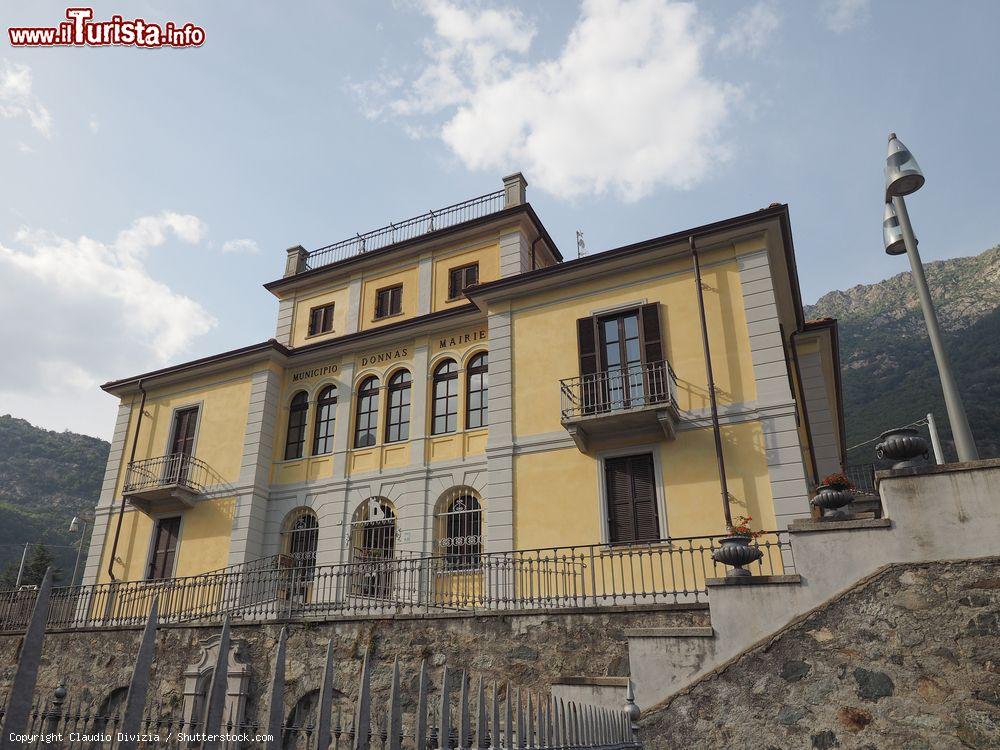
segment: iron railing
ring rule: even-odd
[[[317,696],[304,706],[301,699],[290,715],[285,712],[287,629],[281,629],[270,665],[255,668],[270,672],[269,700],[249,710],[244,687],[233,688],[228,667],[232,642],[229,617],[223,621],[210,680],[181,710],[164,706],[150,690],[149,672],[163,672],[167,665],[156,665],[156,604],[147,616],[127,690],[112,706],[110,695],[101,706],[78,699],[63,683],[45,697],[36,697],[38,673],[44,646],[43,626],[52,591],[48,576],[41,589],[10,685],[0,709],[4,746],[111,749],[156,748],[292,748],[304,750],[425,750],[429,748],[572,750],[638,750],[641,746],[636,737],[638,713],[630,686],[619,709],[565,701],[540,691],[524,691],[479,678],[475,687],[468,672],[445,665],[436,676],[423,660],[418,674],[403,676],[398,657],[385,676],[376,677],[370,646],[364,653],[356,688],[334,689],[334,676],[339,673],[333,639],[329,640],[318,689],[304,694]],[[96,676],[72,674],[78,688]],[[305,653],[298,659],[313,660]]]
[[[209,486],[219,482],[218,477],[212,468],[204,462],[184,453],[176,453],[132,462],[128,465],[122,494],[132,495],[148,490],[173,486],[183,487],[196,494],[202,494]]]
[[[677,382],[675,375],[668,361],[658,361],[633,365],[623,369],[613,369],[583,376],[560,380],[561,412],[563,421],[585,417],[610,414],[668,405],[676,405]]]
[[[890,466],[889,461],[882,464],[870,463],[864,464],[850,465],[846,466],[844,471],[845,475],[854,485],[857,492],[862,494],[873,495],[878,495],[875,483],[875,471]]]
[[[220,622],[225,615],[239,621],[294,620],[339,617],[432,616],[445,613],[560,609],[582,607],[692,603],[708,601],[707,579],[724,576],[727,568],[711,558],[721,536],[699,536],[620,545],[557,547],[481,554],[457,567],[452,555],[402,556],[341,564],[297,567],[291,557],[279,556],[272,565],[154,581],[127,581],[53,589],[47,625],[59,629],[135,625],[143,622],[154,600],[158,601],[161,622]],[[748,569],[759,575],[782,574],[794,568],[786,531],[766,532],[752,542],[765,554]],[[0,592],[0,631],[18,631],[24,628],[37,591]]]
[[[370,231],[315,250],[307,254],[305,269],[314,269],[445,228],[501,211],[505,206],[505,194],[503,189],[440,209],[428,211],[424,214]]]

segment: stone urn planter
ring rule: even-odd
[[[750,545],[751,535],[735,533],[720,539],[720,547],[712,551],[712,557],[715,561],[733,567],[727,574],[727,577],[744,577],[753,575],[743,567],[763,558],[763,552],[759,548]]]
[[[928,458],[928,442],[913,428],[897,428],[883,432],[880,436],[880,441],[876,446],[876,457],[881,460],[890,460],[895,462],[891,468],[898,469],[913,467],[922,464],[917,459],[922,457],[925,463]]]
[[[817,493],[810,501],[810,505],[823,510],[823,518],[829,520],[835,520],[847,514],[840,510],[853,502],[854,496],[849,488],[839,485],[820,484],[817,488]]]

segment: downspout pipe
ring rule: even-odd
[[[113,543],[109,559],[107,571],[112,582],[117,581],[113,569],[123,521],[126,500],[124,492],[121,501]],[[137,382],[137,386],[142,395],[131,448],[129,462],[126,468],[126,478],[128,471],[135,459],[138,437],[143,417],[147,394],[142,384],[141,377]]]
[[[692,234],[689,238],[689,245],[693,263],[697,293],[706,370],[710,400],[712,422],[720,482],[721,496],[725,520],[727,527],[733,527],[729,496],[716,393],[707,325],[699,256],[696,246],[695,238]]]
[[[536,244],[542,240],[541,234],[532,241],[530,248],[530,270],[535,270],[537,265],[536,260]]]

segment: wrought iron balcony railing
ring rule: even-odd
[[[440,209],[429,211],[425,214],[367,232],[318,249],[309,253],[305,265],[306,269],[314,269],[426,234],[500,211],[505,207],[505,192],[500,190]]]
[[[123,491],[127,497],[161,489],[179,487],[195,495],[203,493],[208,486],[215,483],[216,474],[205,462],[184,453],[177,453],[163,456],[131,462],[127,471]]]
[[[634,365],[624,369],[613,369],[584,376],[560,380],[561,415],[564,422],[587,417],[666,406],[675,406],[677,385],[675,375],[667,360]]]
[[[230,569],[193,576],[153,581],[128,581],[53,589],[48,616],[48,627],[66,629],[142,624],[155,599],[163,622],[221,622],[226,614],[235,621],[297,620],[343,617],[384,617],[402,614],[445,615],[460,612],[554,610],[570,608],[705,602],[708,597],[707,579],[725,576],[727,568],[711,557],[720,544],[721,535],[662,539],[632,544],[556,547],[493,553],[463,553],[458,568],[452,555],[405,556],[340,564],[298,566],[292,557],[283,555]],[[784,574],[795,569],[787,532],[773,530],[750,542],[764,553],[760,561],[746,567],[755,575]],[[35,590],[0,592],[0,631],[24,630],[37,594]]]

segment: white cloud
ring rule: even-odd
[[[195,216],[164,212],[158,215],[139,218],[110,244],[82,236],[74,241],[46,231],[23,229],[16,234],[16,247],[0,246],[0,319],[17,323],[0,328],[0,343],[9,354],[0,360],[0,401],[14,414],[55,429],[68,428],[92,434],[108,434],[113,416],[112,403],[96,388],[103,381],[159,367],[177,359],[195,339],[216,326],[216,320],[202,305],[152,277],[144,261],[151,250],[167,244],[171,235],[188,244],[201,241],[205,225]]]
[[[0,61],[0,117],[8,119],[26,117],[33,128],[46,137],[51,137],[51,117],[47,109],[32,92],[33,81],[30,67],[24,64],[12,63],[4,59]]]
[[[225,242],[222,247],[222,253],[237,253],[258,254],[260,249],[256,242],[251,239],[232,239]]]
[[[31,146],[22,142],[18,142],[17,147],[19,152],[29,154],[35,151]]]
[[[845,32],[863,23],[868,19],[870,11],[870,0],[825,0],[821,8],[821,12],[824,22],[830,30],[839,33]]]
[[[564,198],[613,192],[626,200],[637,200],[661,185],[685,190],[705,178],[730,153],[722,133],[740,93],[734,86],[709,78],[703,70],[703,55],[711,34],[693,4],[661,0],[587,0],[557,57],[533,61],[526,60],[536,29],[524,15],[514,9],[459,5],[447,0],[423,0],[422,9],[433,21],[435,35],[424,42],[427,64],[409,80],[386,74],[370,85],[353,86],[369,116],[407,118],[404,126],[410,134],[439,136],[468,168],[504,172],[522,169],[533,185]]]
[[[96,116],[92,115],[88,122],[88,128],[92,134],[97,134],[100,129],[100,123]]]
[[[764,50],[768,42],[781,23],[781,18],[772,0],[765,0],[738,13],[734,18],[730,29],[719,38],[718,48],[723,51],[755,56]]]

